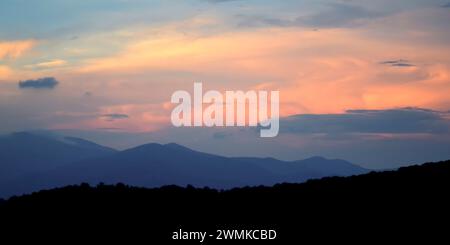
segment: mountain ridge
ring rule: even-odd
[[[191,185],[199,187],[208,186],[215,188],[230,188],[246,186],[271,185],[282,182],[303,182],[309,179],[330,176],[346,176],[368,172],[368,170],[343,160],[330,160],[320,157],[288,162],[272,158],[242,157],[227,157],[196,151],[176,143],[161,144],[157,143],[150,143],[120,151],[113,150],[83,139],[70,137],[62,137],[43,135],[35,135],[28,133],[12,134],[13,139],[17,137],[27,139],[23,143],[31,151],[41,151],[45,156],[49,155],[52,161],[51,166],[39,169],[40,164],[46,163],[47,158],[39,159],[36,155],[34,160],[26,163],[35,165],[36,170],[17,175],[12,178],[0,178],[0,196],[11,195],[83,182],[94,184],[101,182],[108,183],[122,182],[133,185],[147,187],[154,187],[172,184],[183,185]],[[99,154],[83,157],[79,151],[99,151]],[[3,168],[5,173],[11,172],[7,165],[2,161]],[[60,149],[72,149],[76,152],[65,153]],[[3,152],[0,146],[0,152],[2,156],[7,156]],[[38,145],[34,146],[33,141],[38,141]],[[40,144],[41,141],[50,143]],[[51,158],[54,154],[59,157]],[[9,159],[2,157],[5,161]]]
[[[204,231],[214,235],[217,230],[247,230],[274,229],[278,235],[276,244],[308,241],[321,242],[353,241],[358,244],[367,237],[374,241],[411,241],[421,237],[426,241],[438,237],[441,243],[443,238],[448,239],[448,228],[445,224],[450,216],[449,207],[448,191],[450,184],[450,160],[401,168],[394,171],[372,172],[362,175],[346,177],[327,177],[302,183],[283,183],[268,187],[263,186],[234,188],[229,190],[219,190],[208,188],[183,187],[171,185],[155,188],[147,188],[135,187],[119,183],[112,185],[99,184],[93,187],[85,183],[46,190],[4,200],[0,199],[0,216],[10,230],[33,232],[37,230],[47,237],[53,237],[55,233],[70,237],[96,238],[116,241],[118,236],[129,242],[131,238],[141,242],[149,238],[171,244],[171,234],[181,229],[191,231]],[[260,240],[245,240],[245,244],[261,243]],[[42,220],[47,220],[46,224],[42,226]],[[212,238],[208,243],[216,241]]]

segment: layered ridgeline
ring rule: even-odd
[[[22,132],[0,137],[0,197],[5,197],[72,184],[86,183],[95,184],[102,182],[112,184],[120,182],[135,186],[150,187],[156,187],[166,185],[192,185],[197,187],[226,188],[262,185],[271,185],[283,182],[303,182],[309,179],[330,176],[347,176],[361,174],[369,171],[343,160],[333,160],[317,157],[296,161],[287,162],[271,158],[237,158],[225,157],[199,152],[173,143],[164,145],[153,143],[147,144],[123,151],[118,151],[78,138]]]
[[[273,244],[301,244],[309,241],[331,243],[340,242],[360,244],[367,240],[380,242],[391,241],[405,242],[422,240],[432,244],[448,240],[448,221],[450,217],[450,201],[448,197],[450,182],[450,161],[406,167],[393,171],[376,172],[348,177],[329,177],[298,184],[278,184],[271,187],[261,187],[238,188],[222,191],[206,188],[168,186],[157,188],[140,188],[128,186],[123,184],[90,186],[86,184],[68,186],[44,191],[0,201],[0,216],[5,226],[2,234],[3,238],[14,234],[15,241],[23,237],[59,241],[68,237],[82,241],[97,239],[101,242],[122,240],[133,243],[152,242],[158,241],[162,244],[172,244],[174,233],[189,232],[206,232],[214,237],[205,236],[207,244],[242,244],[240,240],[235,239],[225,243],[215,239],[219,230],[247,230],[274,229],[277,234],[276,239],[283,242],[272,241]],[[243,244],[261,244],[265,241],[245,239]],[[194,238],[191,243],[181,242],[181,244],[204,244]],[[17,236],[17,231],[26,236]]]

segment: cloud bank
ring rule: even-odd
[[[448,119],[449,113],[417,108],[401,108],[397,109],[375,110],[349,110],[345,113],[341,114],[314,114],[296,115],[285,118],[280,122],[280,132],[297,134],[318,133],[337,134],[348,133],[392,134],[438,134],[450,132],[450,120]]]

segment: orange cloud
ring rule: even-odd
[[[12,71],[8,66],[0,65],[0,80],[7,79],[8,79],[10,75],[11,77]]]
[[[209,89],[228,90],[259,88],[268,88],[280,91],[281,111],[282,116],[301,113],[339,113],[352,108],[382,109],[393,107],[414,106],[440,109],[450,105],[450,99],[448,95],[450,91],[450,59],[442,53],[449,48],[440,46],[434,47],[417,44],[404,45],[403,41],[390,40],[390,42],[366,36],[357,30],[341,29],[332,29],[315,31],[298,28],[268,28],[248,31],[240,31],[211,35],[187,35],[174,31],[163,32],[158,35],[144,37],[127,44],[123,51],[113,56],[88,60],[79,71],[84,74],[138,74],[145,71],[150,80],[152,73],[164,72],[173,73],[181,71],[210,79],[204,82]],[[396,67],[379,64],[387,59],[405,59],[413,62],[413,66]],[[176,86],[180,83],[171,83],[169,79],[162,79],[158,86],[165,91],[184,89]],[[184,84],[193,83],[189,78],[179,74],[177,80],[185,80]],[[228,81],[218,84],[213,80]]]
[[[170,123],[170,119],[167,115],[171,113],[166,109],[166,105],[163,103],[161,104],[126,104],[104,107],[100,108],[96,116],[91,119],[84,120],[73,123],[66,123],[54,125],[51,128],[62,129],[75,129],[79,128],[92,129],[105,129],[112,128],[132,132],[144,132],[155,131],[164,127]],[[123,115],[122,117],[112,121],[108,115]]]
[[[15,59],[23,55],[23,54],[34,46],[36,42],[33,40],[19,40],[21,41],[16,41],[0,42],[0,59],[11,58],[11,59]]]

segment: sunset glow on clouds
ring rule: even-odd
[[[25,52],[31,49],[33,46],[35,42],[31,40],[21,40],[19,41],[8,41],[0,42],[0,57],[2,60],[5,59],[15,59],[19,57]]]
[[[102,129],[115,129],[130,132],[155,132],[170,127],[170,95],[177,90],[192,90],[193,82],[203,82],[206,89],[225,90],[246,90],[260,88],[280,91],[280,110],[283,117],[301,114],[346,114],[346,110],[357,109],[383,110],[409,107],[445,111],[450,110],[450,33],[447,28],[450,21],[450,9],[445,7],[448,2],[439,0],[427,1],[411,0],[381,1],[308,1],[304,0],[274,1],[212,1],[194,0],[169,3],[165,1],[95,1],[91,4],[46,0],[27,4],[4,1],[0,5],[0,113],[7,119],[0,122],[0,127],[3,132],[40,128],[93,130]],[[19,81],[53,76],[60,82],[56,88],[47,91],[25,90],[16,86]],[[123,114],[126,118],[107,120],[100,115]],[[20,12],[24,16],[14,17],[13,12]]]

